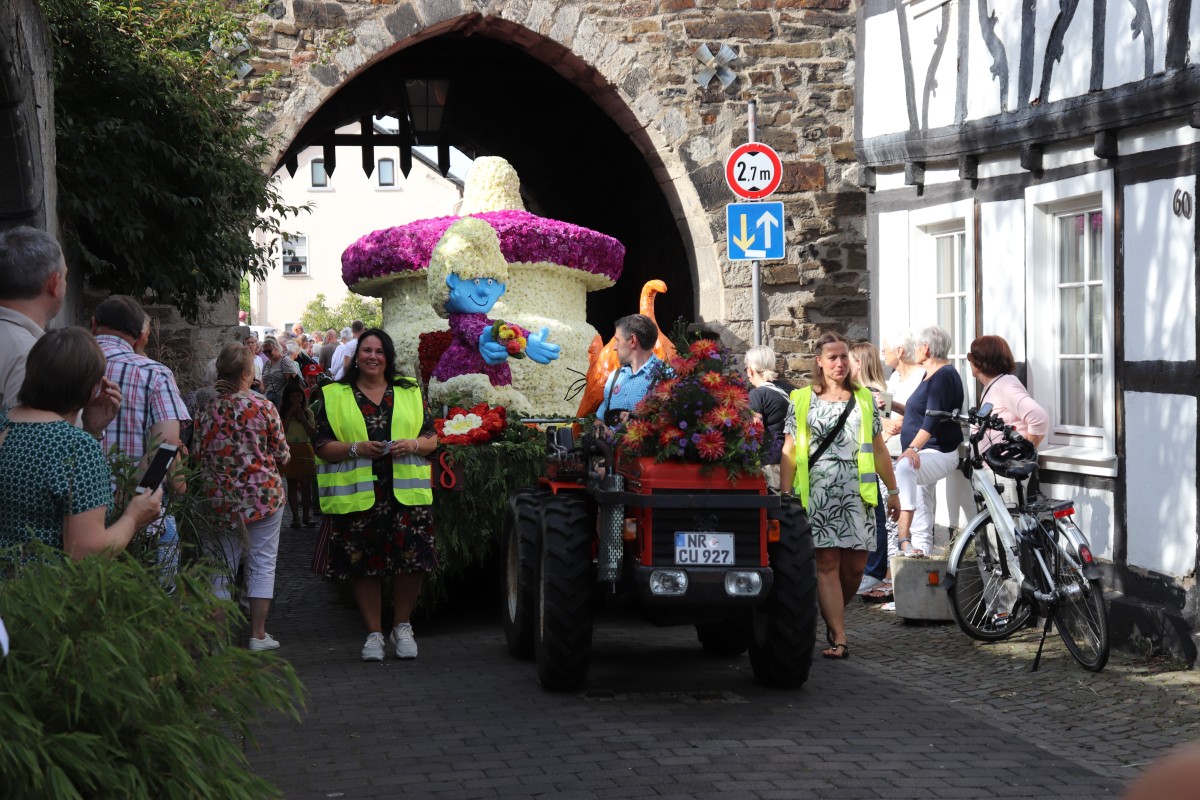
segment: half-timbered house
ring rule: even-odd
[[[1197,446],[1197,172],[1200,165],[1200,0],[864,0],[858,13],[856,148],[868,197],[868,262],[872,278],[872,328],[878,332],[940,323],[955,336],[952,357],[964,373],[970,402],[978,392],[964,356],[973,337],[986,333],[1005,336],[1019,361],[1019,375],[1053,418],[1051,433],[1041,452],[1042,485],[1047,494],[1077,499],[1081,524],[1105,566],[1115,642],[1129,646],[1159,646],[1195,663],[1199,635]],[[972,503],[952,478],[940,491],[939,524],[960,525]]]

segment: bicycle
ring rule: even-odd
[[[1070,653],[1087,671],[1102,670],[1109,656],[1109,627],[1099,570],[1086,538],[1074,520],[1074,501],[1039,497],[1027,500],[1024,483],[1038,471],[1036,447],[991,412],[991,404],[966,412],[929,412],[975,428],[968,440],[967,453],[960,463],[960,470],[972,485],[978,511],[952,543],[944,586],[948,591],[952,613],[962,631],[976,640],[991,642],[1005,640],[1040,616],[1046,620],[1031,671],[1037,671],[1049,630],[1054,625]],[[983,470],[985,462],[995,474],[1015,481],[1016,505],[1006,505],[995,479]],[[979,445],[989,430],[1001,433],[1001,439],[981,453]]]

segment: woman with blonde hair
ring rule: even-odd
[[[884,452],[878,409],[869,390],[855,385],[850,376],[849,343],[840,335],[829,331],[816,341],[816,354],[811,385],[792,393],[793,411],[787,419],[781,464],[781,482],[786,494],[798,494],[808,513],[816,547],[819,607],[826,623],[829,647],[821,653],[825,658],[840,659],[849,657],[845,628],[845,606],[856,595],[869,551],[875,547],[874,517],[867,509],[881,502],[876,473],[884,477],[889,515],[900,513],[890,459],[874,459],[873,454]]]
[[[280,418],[274,405],[249,389],[254,377],[254,352],[240,343],[225,344],[216,361],[216,394],[200,411],[196,421],[194,445],[196,458],[209,487],[209,495],[217,509],[228,517],[230,530],[221,538],[226,567],[213,583],[218,597],[230,598],[229,577],[235,574],[245,551],[246,594],[249,599],[251,634],[248,646],[253,651],[278,649],[280,643],[264,630],[273,594],[282,514],[286,493],[279,468],[289,460],[289,450]]]
[[[791,408],[789,394],[795,388],[786,382],[779,380],[775,370],[776,354],[769,346],[759,345],[749,349],[744,356],[744,367],[747,379],[753,386],[749,393],[749,407],[761,420],[765,428],[764,443],[766,450],[763,459],[762,471],[769,486],[777,491],[780,486],[779,464],[781,459],[786,418]]]

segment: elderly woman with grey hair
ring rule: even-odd
[[[925,377],[906,403],[900,439],[903,450],[895,465],[901,510],[898,521],[898,544],[903,554],[917,556],[930,553],[933,542],[933,503],[918,503],[921,487],[932,485],[952,472],[958,463],[957,447],[963,440],[962,430],[957,422],[928,414],[935,411],[955,411],[963,406],[965,393],[961,377],[947,358],[952,342],[950,335],[941,327],[935,325],[924,329],[914,336],[914,360],[925,372]]]

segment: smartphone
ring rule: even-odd
[[[140,494],[148,491],[152,492],[162,484],[178,452],[178,446],[171,444],[163,444],[159,447],[141,479],[135,491]]]
[[[893,397],[892,393],[884,392],[879,392],[877,395],[882,404],[881,409],[881,416],[885,417],[890,416],[892,411]]]

